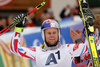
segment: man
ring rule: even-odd
[[[66,7],[61,11],[60,16],[61,19],[66,18],[77,15],[79,15],[79,7],[76,3],[76,5],[66,5]]]
[[[60,26],[57,21],[56,21],[52,19],[48,19],[43,22],[41,26],[41,31],[42,37],[44,41],[44,42],[41,46],[41,48],[37,46],[38,47],[21,47],[20,44],[20,38],[21,34],[19,33],[21,33],[23,29],[23,25],[25,24],[24,19],[23,22],[21,22],[20,21],[20,19],[21,19],[25,16],[22,14],[19,15],[14,18],[14,20],[15,22],[20,22],[17,26],[16,24],[14,36],[12,37],[11,44],[11,51],[15,54],[19,56],[27,58],[32,59],[35,61],[36,61],[36,63],[37,67],[72,67],[72,61],[74,57],[78,56],[82,53],[87,52],[87,48],[86,50],[87,46],[86,45],[82,43],[80,44],[71,44],[61,45],[60,42]],[[74,39],[76,43],[80,43],[81,41],[78,37],[76,41],[76,39]],[[73,60],[76,62],[78,61]],[[84,50],[83,48],[84,46]]]

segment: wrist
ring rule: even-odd
[[[14,31],[15,29],[15,31],[20,33],[23,32],[23,27],[15,27]]]
[[[79,38],[75,40],[76,45],[77,44],[82,43],[82,39],[80,38]]]

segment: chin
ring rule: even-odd
[[[55,43],[51,44],[49,45],[54,45]]]
[[[54,45],[56,42],[52,43],[48,43],[51,45]]]
[[[56,46],[57,45],[57,41],[49,41],[45,43],[50,47]]]

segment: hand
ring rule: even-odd
[[[71,27],[70,31],[70,35],[73,41],[74,44],[75,42],[75,40],[81,38],[82,32],[82,30],[79,31],[78,29],[74,31]]]
[[[13,20],[14,20],[14,22],[19,23],[16,25],[16,27],[22,27],[25,26],[26,23],[26,17],[24,16],[24,14],[20,14],[15,17]],[[24,18],[25,17],[25,18]]]

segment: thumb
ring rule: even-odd
[[[23,24],[24,27],[27,21],[26,16],[23,20],[22,24]]]

